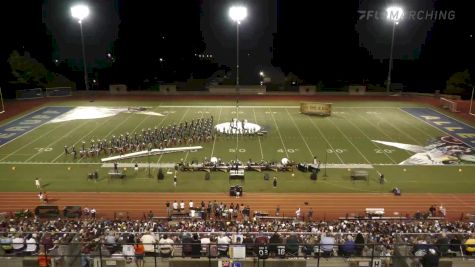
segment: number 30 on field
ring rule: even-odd
[[[231,153],[235,153],[236,151],[236,149],[234,148],[229,148],[229,152]],[[241,148],[237,150],[239,151],[237,152],[244,153],[246,152],[246,149]]]
[[[46,147],[48,148],[35,148],[35,150],[37,150],[39,152],[48,152],[52,151],[52,148]]]
[[[286,153],[284,152],[291,153],[296,153],[294,152],[298,151],[298,149],[294,149],[290,148],[285,150],[283,149],[278,149],[277,152],[282,153]]]

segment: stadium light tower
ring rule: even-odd
[[[386,9],[387,15],[387,19],[393,23],[392,34],[391,45],[389,63],[388,75],[387,82],[387,86],[386,90],[387,94],[389,94],[391,86],[391,73],[392,69],[393,53],[394,41],[396,25],[402,20],[404,15],[404,11],[401,7],[397,6],[391,6]]]
[[[237,89],[239,86],[239,26],[242,20],[244,20],[247,16],[247,8],[243,6],[232,6],[229,10],[229,15],[232,20],[236,22],[236,30],[237,28],[236,35],[236,84]]]
[[[236,118],[238,118],[239,114],[239,26],[242,20],[243,21],[247,16],[247,8],[244,6],[232,6],[229,10],[229,16],[232,20],[236,22],[236,92],[237,96],[236,103]],[[238,160],[239,140],[239,134],[236,130],[236,148],[235,152],[236,157],[236,161]]]
[[[77,4],[79,5],[72,6],[71,9],[71,14],[73,18],[77,19],[80,26],[81,39],[82,47],[83,65],[84,67],[84,80],[86,91],[90,90],[89,89],[88,80],[87,66],[86,61],[85,49],[83,32],[82,21],[89,16],[90,11],[88,6],[81,4]]]

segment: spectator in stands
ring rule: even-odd
[[[450,241],[449,250],[454,252],[457,253],[462,251],[462,242],[460,238],[456,235],[453,235],[453,236]]]
[[[313,251],[314,253],[315,247],[317,244],[317,240],[316,240],[314,235],[308,235],[305,241],[305,245],[303,246],[303,250],[305,259],[312,254]]]
[[[361,232],[358,232],[358,233],[355,239],[355,252],[357,256],[362,256],[362,253],[365,246],[365,241],[364,237]]]
[[[144,250],[144,246],[141,240],[139,239],[137,239],[135,246],[134,244],[134,248],[136,263],[137,267],[143,267],[144,265],[144,254],[145,254]]]
[[[122,246],[122,253],[127,263],[131,263],[132,262],[135,255],[134,244],[133,246],[134,240],[134,236],[129,234],[125,240],[125,242]]]
[[[283,241],[281,237],[278,232],[274,232],[274,234],[270,237],[269,242],[269,253],[272,257],[273,256],[277,255],[277,246],[283,244]]]
[[[37,260],[38,264],[39,267],[46,267],[51,266],[51,257],[46,255],[44,247],[41,247],[39,252]]]
[[[11,236],[7,233],[5,232],[0,239],[0,246],[2,250],[6,253],[9,253],[13,251],[12,240]]]
[[[299,247],[300,242],[296,234],[291,234],[286,240],[285,246],[286,248],[286,252],[291,256],[298,257]]]
[[[166,234],[165,233],[159,241],[160,255],[162,257],[172,257],[173,255],[174,249],[173,244],[174,246],[174,241]]]
[[[200,258],[201,254],[201,241],[199,238],[198,234],[194,233],[196,234],[193,234],[192,244],[192,248],[191,257],[194,258]]]
[[[441,232],[440,236],[435,243],[436,246],[441,256],[445,256],[448,254],[449,246],[449,240],[445,232]]]
[[[475,255],[475,234],[471,234],[469,238],[464,242],[465,252],[468,255]]]
[[[211,242],[210,235],[208,234],[206,234],[200,239],[201,243],[201,250],[203,255],[206,256],[208,255],[209,250],[209,246]]]
[[[225,234],[221,234],[217,241],[218,247],[219,256],[222,257],[228,257],[229,243],[230,245],[231,241],[230,238],[226,235]]]
[[[140,239],[143,245],[145,254],[147,256],[155,256],[155,245],[157,241],[156,238],[152,235],[150,231],[147,231]]]
[[[425,254],[420,261],[423,267],[438,267],[439,265],[439,256],[437,252],[434,248],[429,248]]]
[[[106,247],[110,252],[112,255],[116,250],[116,245],[117,245],[116,241],[116,237],[113,231],[108,231],[107,234],[104,239],[104,244]]]
[[[41,241],[41,245],[43,245],[46,250],[47,251],[53,248],[54,246],[54,242],[50,233],[45,233],[42,238]]]
[[[430,246],[421,236],[420,238],[416,240],[416,242],[413,247],[412,251],[413,255],[421,257],[421,256],[425,255]]]
[[[13,239],[12,242],[13,251],[17,253],[23,251],[25,247],[25,242],[24,238],[23,238],[21,233],[17,233]]]
[[[190,234],[191,233],[185,233],[181,239],[182,243],[182,252],[183,256],[188,257],[190,257],[192,252],[192,238]]]
[[[323,253],[323,256],[332,256],[335,243],[335,238],[331,235],[333,234],[326,232],[328,233],[322,233],[321,237],[320,242],[321,247],[320,248]]]
[[[342,252],[345,257],[350,257],[354,255],[356,250],[356,246],[352,236],[348,234],[347,238],[342,247]]]
[[[37,251],[38,245],[37,247],[37,242],[36,237],[37,239],[37,234],[35,233],[33,234],[29,234],[27,235],[26,244],[25,253],[27,253],[27,255],[32,255],[36,253]]]

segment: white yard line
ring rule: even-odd
[[[450,167],[455,168],[459,168],[460,166],[435,165],[412,165],[390,164],[383,163],[381,164],[347,164],[341,163],[343,164],[327,164],[327,168],[336,169],[360,168],[369,169],[373,168],[376,166],[403,166],[410,167],[425,166],[429,166],[439,168],[448,168]],[[79,165],[102,165],[105,163],[97,162],[93,162],[89,163],[85,162],[84,163],[68,162],[53,162],[55,163],[47,162],[34,162],[12,161],[5,161],[0,163],[0,165],[72,165],[70,166]],[[464,164],[463,167],[475,167],[475,164]],[[139,163],[142,164],[149,164],[147,163]]]
[[[165,108],[215,108],[219,107],[226,108],[235,108],[236,106],[227,105],[221,106],[208,106],[202,105],[204,106],[194,105],[187,106],[183,105],[165,105],[160,107]],[[256,106],[249,105],[247,106],[239,106],[239,108],[284,108],[282,109],[291,108],[300,108],[300,106],[291,105],[287,106],[283,105],[270,106],[254,105]],[[399,109],[399,107],[365,107],[357,106],[359,107],[341,106],[335,106],[331,108],[333,109],[348,108],[375,109]]]
[[[420,129],[420,127],[413,127],[413,125],[405,120],[403,119],[401,119],[399,120],[405,123],[410,126],[411,126],[411,128],[415,130],[429,138],[433,138],[433,136]],[[399,110],[399,113],[404,114],[404,115],[410,117],[408,118],[414,119],[414,117],[409,114],[407,114],[409,113],[402,110]],[[420,122],[420,119],[419,119],[416,121]]]
[[[269,111],[272,118],[276,127],[277,131],[281,141],[283,147],[286,155],[286,158],[289,158],[288,154],[287,149],[284,142],[282,137],[277,123],[273,115],[273,113],[270,107],[269,106]]]
[[[409,139],[413,140],[416,144],[420,145],[424,145],[421,142],[412,136],[408,134],[404,131],[402,131],[390,123],[386,121],[377,114],[370,114],[371,117],[371,115],[377,119],[378,119],[378,123],[377,124],[378,126],[383,123],[389,125],[389,127],[390,127],[403,135]],[[404,120],[399,120],[397,121],[404,122]],[[396,117],[398,117],[397,115]],[[409,154],[411,154],[410,152]]]
[[[303,135],[300,129],[293,118],[288,110],[289,109],[285,109],[287,113],[297,130],[298,130],[299,134],[307,148],[312,158],[315,156],[315,155],[310,148]]]
[[[213,144],[211,152],[210,158],[213,157],[215,147],[217,136],[216,134],[215,134],[213,142]],[[222,107],[220,107],[220,110],[216,124],[219,124],[221,115],[222,113]]]
[[[259,144],[261,155],[261,159],[263,160],[264,158],[262,146],[261,139],[260,141],[260,136],[257,136]],[[258,124],[257,121],[256,113],[254,108],[252,109],[253,111],[254,116],[255,120],[255,123]]]
[[[349,120],[344,116],[341,117],[360,131],[376,148],[381,149],[381,148],[377,143],[373,142],[371,138],[369,138],[363,130],[355,124]],[[393,163],[396,163],[396,161],[390,157],[383,149],[382,151],[386,157],[390,159]]]
[[[367,163],[371,164],[371,163],[359,149],[347,136],[334,122],[335,121],[331,120],[330,121],[335,127],[343,136],[356,150],[364,159]]]
[[[84,163],[66,162],[53,162],[55,163],[47,162],[26,162],[20,161],[22,162],[12,161],[7,161],[3,162],[0,162],[0,165],[72,165],[70,166],[77,165],[96,165],[103,164],[99,162],[95,163]]]
[[[307,116],[307,118],[311,123],[313,127],[317,129],[317,130],[328,145],[332,150],[332,151],[336,151],[335,150],[331,144],[325,136],[321,130],[313,121],[310,117],[311,116]],[[343,165],[344,163],[344,162],[338,153],[334,153],[338,158]]]
[[[385,131],[381,129],[381,127],[374,126],[372,122],[367,119],[366,118],[365,116],[357,115],[358,116],[362,118],[364,120],[370,125],[378,131],[388,138],[388,141],[396,142],[399,140],[396,140],[387,134],[386,133]],[[404,150],[404,153],[409,154],[407,155],[412,156],[413,154],[413,153],[406,150]],[[415,139],[416,143],[420,143],[416,140]],[[387,154],[385,153],[383,149],[383,153]],[[379,146],[378,147],[379,149]]]
[[[66,137],[67,137],[72,133],[76,131],[80,128],[84,126],[87,122],[86,120],[85,122],[84,122],[73,128],[64,135],[60,136],[62,137],[57,139],[53,142],[49,143],[46,147],[51,147],[55,144],[62,140]],[[32,155],[32,156],[25,160],[26,163],[38,155],[42,153],[42,151],[38,151],[38,152]]]
[[[12,152],[8,154],[4,157],[0,159],[0,161],[2,161],[19,151],[29,146],[45,136],[49,135],[49,134],[57,129],[64,125],[58,125],[58,126],[47,132],[41,135],[24,145],[20,147]],[[46,124],[42,124],[40,127],[44,125]],[[39,128],[38,126],[35,130]],[[10,141],[12,141],[16,139],[16,138],[12,140]],[[20,136],[16,137],[19,138]],[[7,144],[6,142],[5,144]]]

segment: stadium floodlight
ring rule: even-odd
[[[401,7],[397,6],[391,6],[386,9],[387,15],[387,19],[393,23],[392,34],[391,45],[388,71],[387,86],[386,90],[387,94],[389,94],[391,86],[391,75],[393,58],[393,54],[394,40],[396,25],[402,20],[404,15],[404,11]]]
[[[262,77],[264,77],[264,72],[262,71],[260,71],[259,75]]]
[[[83,32],[82,21],[89,16],[90,12],[88,6],[81,4],[77,4],[79,5],[72,6],[71,9],[71,14],[73,18],[77,19],[80,26],[81,39],[82,47],[83,65],[84,67],[84,78],[85,88],[87,92],[89,90],[88,79],[87,67],[85,51],[84,39]]]
[[[244,20],[247,16],[247,8],[243,6],[232,6],[229,10],[229,15],[232,20],[236,22],[236,30],[237,28],[236,35],[236,47],[237,51],[236,56],[236,86],[238,89],[239,85],[239,26],[242,20]]]

